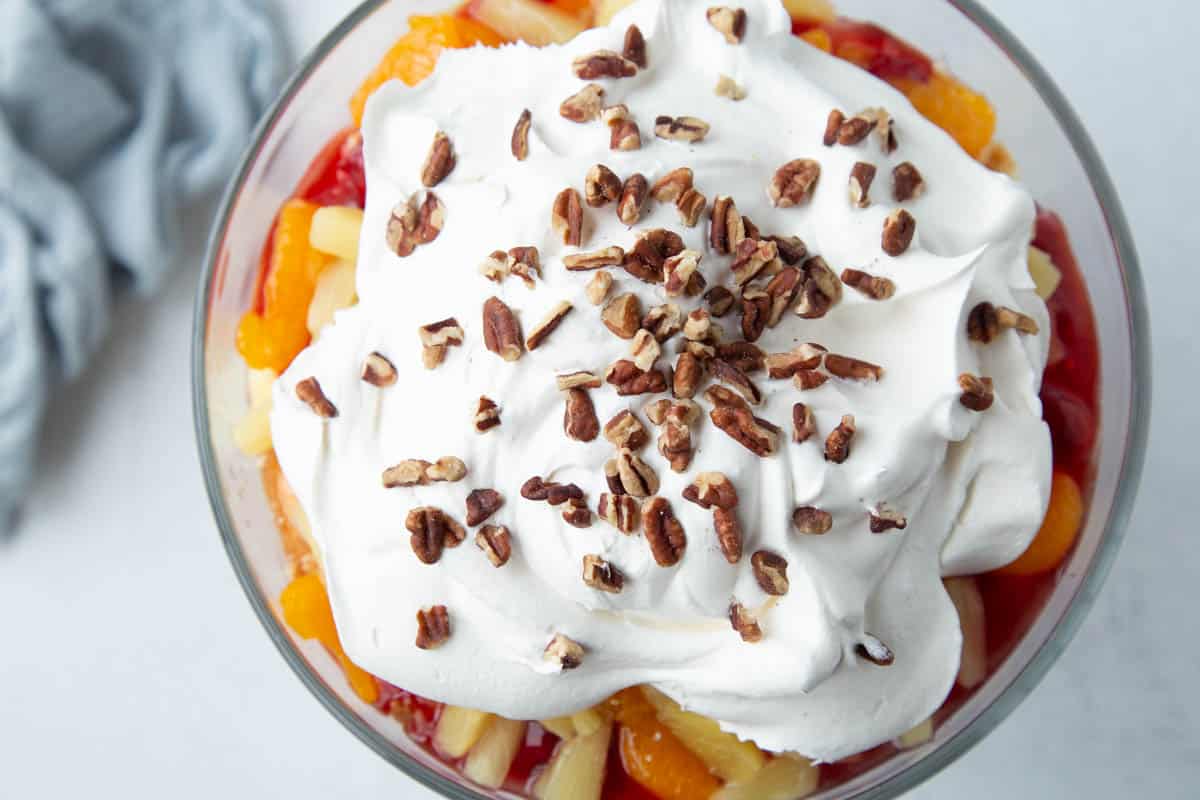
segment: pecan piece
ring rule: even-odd
[[[650,195],[653,199],[663,202],[675,202],[688,190],[693,188],[693,171],[685,166],[668,172],[658,179],[650,188]]]
[[[525,346],[528,351],[532,351],[541,346],[552,333],[556,330],[563,320],[573,309],[573,305],[567,301],[560,301],[534,328],[527,338]]]
[[[760,274],[772,262],[778,260],[778,247],[776,243],[771,241],[762,241],[746,238],[736,245],[731,270],[736,284],[740,286],[746,284]]]
[[[671,302],[652,307],[643,318],[641,324],[643,328],[650,331],[659,342],[664,342],[681,331],[683,326],[683,317],[680,308]]]
[[[417,632],[415,640],[415,646],[420,649],[427,650],[436,648],[443,644],[451,636],[451,627],[448,612],[445,605],[435,605],[427,609],[419,609],[416,615],[417,623]]]
[[[910,247],[916,231],[916,220],[906,209],[896,209],[885,219],[881,242],[883,251],[894,258],[903,254]]]
[[[823,144],[827,147],[832,147],[837,141],[840,130],[845,120],[845,116],[843,112],[837,109],[833,109],[829,113],[823,139]]]
[[[686,400],[673,404],[663,423],[663,427],[658,440],[658,450],[669,463],[674,472],[683,472],[690,466],[693,454],[690,422],[699,417],[699,407],[690,401]]]
[[[821,170],[820,163],[812,159],[796,159],[788,162],[776,170],[768,187],[768,194],[774,205],[781,208],[793,207],[809,202],[819,181]]]
[[[561,374],[556,376],[556,382],[557,388],[561,391],[565,391],[576,388],[587,389],[601,388],[602,382],[600,377],[589,371],[580,370],[574,372]]]
[[[305,403],[319,418],[330,419],[338,417],[338,409],[326,396],[317,378],[309,377],[298,382],[295,387],[295,393],[298,399]]]
[[[423,564],[434,564],[439,560],[445,547],[457,547],[465,537],[465,532],[459,524],[438,508],[426,506],[411,510],[407,515],[405,525],[410,533],[410,544],[414,553]]]
[[[686,537],[683,527],[675,516],[668,500],[660,496],[654,496],[646,500],[642,507],[643,530],[657,565],[668,567],[675,565],[680,561],[686,548]]]
[[[693,188],[687,190],[676,199],[676,206],[682,223],[687,227],[696,227],[707,205],[707,200],[705,196]]]
[[[456,160],[452,142],[444,132],[438,131],[435,135],[430,149],[422,166],[420,177],[422,184],[427,187],[433,187],[442,182],[445,178],[455,167]]]
[[[805,242],[797,236],[785,236],[772,235],[764,238],[776,244],[779,257],[783,263],[792,266],[798,264],[805,259],[808,253]]]
[[[641,145],[640,129],[635,121],[627,117],[622,117],[610,122],[610,150],[617,151],[631,151],[640,149]]]
[[[585,442],[593,441],[599,434],[600,426],[590,395],[586,390],[578,388],[567,389],[564,416],[564,431],[568,438],[578,441]]]
[[[803,343],[787,353],[775,353],[766,356],[765,362],[769,377],[773,379],[788,379],[803,370],[814,370],[819,368],[826,351],[825,347],[812,343]]]
[[[621,496],[625,495],[625,491],[620,479],[616,458],[606,460],[603,468],[606,484],[614,496]]]
[[[500,567],[507,563],[511,556],[512,549],[511,540],[511,534],[508,528],[502,525],[485,525],[477,533],[475,539],[476,546],[482,551],[494,567]]]
[[[571,254],[563,257],[564,266],[570,271],[587,271],[606,267],[619,266],[623,263],[625,255],[623,248],[616,246],[610,246],[599,250],[588,252]]]
[[[426,195],[418,210],[416,228],[413,233],[417,244],[427,244],[435,240],[445,225],[445,207],[438,197],[430,190]]]
[[[579,246],[582,241],[583,213],[579,192],[573,188],[568,188],[561,191],[556,197],[552,206],[551,219],[551,225],[554,232],[561,237],[563,244],[574,246]]]
[[[575,502],[581,502],[584,497],[582,489],[575,484],[565,484],[551,483],[547,484],[546,495],[546,500],[552,507]]]
[[[747,20],[747,14],[743,8],[731,8],[724,6],[715,6],[707,9],[706,16],[710,25],[724,36],[728,44],[739,44],[744,38]]]
[[[880,381],[885,373],[883,368],[869,362],[832,353],[827,353],[824,360],[825,369],[832,375],[839,378],[849,380]]]
[[[867,208],[871,204],[869,194],[870,189],[877,172],[875,165],[864,162],[856,162],[851,170],[848,189],[851,202],[856,208]]]
[[[787,572],[788,563],[786,559],[774,553],[764,550],[759,550],[752,555],[751,560],[755,578],[761,589],[767,594],[773,596],[782,596],[787,594],[789,587]]]
[[[661,353],[661,347],[650,331],[641,328],[635,335],[631,345],[631,353],[632,359],[639,369],[645,371],[651,369]]]
[[[916,167],[909,162],[904,162],[893,169],[893,197],[898,202],[906,202],[920,197],[925,192],[925,183],[922,175]]]
[[[706,136],[710,129],[709,124],[700,119],[690,116],[673,117],[665,115],[661,115],[655,118],[655,135],[660,139],[690,143],[700,142]]]
[[[466,465],[461,459],[451,456],[444,456],[426,468],[426,475],[430,481],[436,482],[440,481],[455,482],[462,480],[468,472]]]
[[[475,527],[482,523],[503,506],[504,498],[497,490],[489,489],[476,489],[470,492],[465,500],[466,510],[466,519],[468,527]]]
[[[511,152],[518,161],[524,161],[529,155],[528,137],[531,126],[531,113],[530,109],[524,109],[520,115],[511,136]]]
[[[520,493],[523,498],[536,501],[544,501],[548,499],[550,489],[558,484],[547,482],[540,476],[535,476],[528,479],[521,487]]]
[[[907,518],[897,512],[881,507],[870,514],[869,519],[869,528],[872,534],[878,534],[893,530],[904,530],[907,526]]]
[[[957,380],[961,390],[960,403],[969,410],[982,413],[992,407],[994,400],[993,380],[989,377],[979,377],[969,373],[962,373]]]
[[[852,415],[844,415],[839,424],[828,436],[825,443],[825,460],[840,464],[845,462],[851,451],[851,444],[856,431],[855,420]]]
[[[637,74],[637,66],[634,62],[615,52],[603,49],[576,57],[572,63],[572,70],[576,77],[585,80],[592,80],[602,78],[625,78],[632,77]]]
[[[802,391],[812,390],[818,388],[823,385],[829,380],[829,376],[817,370],[811,370],[801,369],[796,371],[793,377],[793,381],[796,388]]]
[[[586,294],[590,302],[594,305],[599,305],[606,299],[613,282],[612,274],[607,271],[601,270],[594,274],[588,283],[585,289]]]
[[[647,67],[646,50],[646,44],[642,33],[636,24],[631,24],[625,33],[622,54],[624,58],[633,63],[638,67],[643,69]]]
[[[1019,334],[1036,335],[1039,331],[1039,326],[1033,318],[1012,309],[1003,306],[996,309],[996,324],[1000,330],[1015,329]]]
[[[464,333],[462,328],[455,318],[451,317],[421,326],[418,331],[421,342],[425,347],[442,346],[460,346],[464,339]]]
[[[598,555],[588,554],[583,557],[582,566],[582,578],[585,584],[594,589],[615,594],[621,592],[626,578],[619,569]]]
[[[761,641],[763,634],[760,626],[755,616],[738,601],[733,600],[729,606],[728,615],[732,627],[740,636],[743,641],[749,643],[755,643]]]
[[[649,440],[649,435],[644,425],[628,408],[614,415],[604,426],[604,437],[617,448],[627,448],[633,450],[640,450]]]
[[[630,534],[636,531],[640,526],[641,514],[639,501],[629,495],[608,493],[601,493],[597,511],[600,517],[623,533]]]
[[[677,297],[685,293],[692,280],[698,273],[699,266],[702,256],[699,252],[692,250],[686,250],[665,260],[663,265],[665,289],[668,296]]]
[[[805,403],[796,403],[793,407],[793,441],[797,443],[803,443],[809,440],[816,432],[815,418],[811,409]]]
[[[672,387],[674,396],[678,398],[689,399],[693,397],[698,389],[704,373],[704,367],[700,360],[692,353],[686,350],[679,353],[675,367]]]
[[[601,207],[610,202],[616,201],[620,196],[622,188],[622,182],[613,171],[603,164],[597,164],[590,168],[585,178],[585,198],[588,205],[592,207]]]
[[[806,319],[814,319],[824,317],[833,306],[841,301],[843,294],[842,286],[836,274],[819,255],[807,260],[804,264],[805,279],[799,302],[796,307],[796,314]]]
[[[683,326],[683,334],[686,339],[699,342],[719,338],[719,330],[714,328],[710,313],[704,309],[695,309],[688,314]]]
[[[381,480],[384,488],[391,488],[421,485],[427,485],[430,481],[426,471],[432,466],[430,462],[418,459],[407,459],[383,471]]]
[[[556,633],[544,651],[543,659],[556,665],[563,671],[571,670],[579,667],[582,663],[585,651],[582,645],[560,633]]]
[[[666,376],[659,370],[642,371],[634,362],[623,359],[611,364],[605,375],[606,382],[617,387],[618,395],[625,396],[660,393],[667,391],[668,383]]]
[[[778,429],[770,423],[754,416],[748,408],[729,405],[721,405],[710,411],[710,418],[715,426],[719,428],[740,444],[757,456],[766,457],[776,452],[778,445]]]
[[[474,418],[474,427],[477,432],[482,433],[499,426],[501,422],[501,409],[494,401],[485,396],[480,396]]]
[[[361,378],[364,382],[380,388],[390,387],[397,382],[397,372],[391,361],[378,352],[372,352],[365,359],[362,367]]]
[[[599,119],[603,105],[604,89],[597,84],[591,83],[584,87],[580,91],[563,101],[560,106],[559,111],[561,116],[573,122],[584,123]]]
[[[567,501],[562,511],[561,515],[564,521],[576,528],[586,528],[591,526],[592,522],[592,513],[583,500],[572,498]]]
[[[760,405],[763,400],[762,392],[747,375],[735,366],[720,358],[715,358],[710,363],[710,368],[715,378],[722,383],[728,385],[752,405]]]
[[[628,448],[621,448],[616,457],[618,473],[624,493],[637,498],[643,498],[655,494],[659,487],[659,480],[654,470],[641,459],[638,455]]]
[[[485,345],[488,350],[498,355],[504,360],[510,362],[518,360],[522,354],[522,341],[520,327],[510,308],[501,300],[493,296],[486,301],[483,306],[482,320]]]
[[[767,321],[768,327],[775,327],[780,321],[785,311],[793,304],[802,287],[803,277],[800,269],[793,267],[786,267],[774,276],[764,289],[770,299],[770,309]]]
[[[792,522],[798,532],[808,535],[821,535],[831,531],[833,522],[830,512],[811,506],[802,506],[795,509],[792,516]]]
[[[736,102],[744,99],[747,95],[745,88],[740,85],[729,76],[721,73],[714,88],[715,95],[730,99]]]
[[[1006,307],[995,308],[991,303],[983,302],[976,305],[967,316],[967,332],[969,340],[984,343],[989,343],[1005,330],[1014,329],[1022,334],[1035,335],[1039,332],[1039,326],[1033,318]]]
[[[385,239],[388,250],[400,257],[406,257],[412,253],[418,243],[415,235],[418,224],[418,213],[414,196],[401,201],[393,207],[385,231]]]
[[[877,119],[871,117],[863,113],[860,113],[842,123],[837,133],[837,143],[846,146],[857,145],[866,139],[875,128],[878,123]]]
[[[742,309],[741,330],[744,337],[747,341],[753,342],[758,340],[765,330],[770,317],[772,304],[771,297],[766,291],[756,288],[746,288],[742,294]]]
[[[721,286],[714,286],[705,293],[704,298],[713,317],[721,318],[732,309],[736,298],[732,291],[725,287]]]
[[[706,399],[716,407],[729,407],[749,410],[750,406],[739,394],[723,386],[717,385],[712,385],[706,389],[704,395]]]
[[[728,563],[737,564],[742,556],[743,536],[740,524],[734,511],[718,507],[713,510],[714,525],[719,546]]]
[[[864,634],[864,639],[855,647],[856,655],[878,666],[886,667],[894,663],[894,653],[888,646],[876,637],[870,634]]]
[[[623,185],[617,207],[618,218],[627,225],[634,225],[640,218],[649,191],[647,179],[641,173],[635,173],[626,179]]]
[[[730,254],[746,236],[745,227],[742,216],[738,211],[732,198],[724,195],[717,195],[713,202],[709,238],[709,242],[714,251],[723,254]]]
[[[700,472],[682,492],[683,497],[705,509],[717,508],[727,510],[731,510],[737,507],[739,500],[737,492],[731,481],[721,472]]]
[[[885,300],[894,296],[896,287],[893,281],[885,277],[871,275],[863,271],[848,268],[843,270],[840,277],[843,283],[855,289],[867,297],[874,300]]]
[[[601,314],[601,318],[605,326],[614,334],[623,339],[632,339],[641,326],[641,312],[640,303],[636,295],[629,293],[624,293],[614,298],[606,305]]]

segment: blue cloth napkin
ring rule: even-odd
[[[107,331],[113,288],[128,285],[143,293],[153,292],[176,263],[178,208],[217,189],[235,165],[259,114],[271,98],[286,62],[284,48],[263,0],[0,0],[0,255],[0,536],[8,532],[33,472],[39,429],[50,389],[80,374]]]

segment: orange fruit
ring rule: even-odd
[[[340,643],[327,593],[318,573],[310,573],[295,578],[282,592],[280,598],[285,623],[301,638],[318,640],[339,662],[351,687],[358,697],[368,704],[376,703],[379,695],[378,685],[372,676],[351,662]]]
[[[623,690],[608,701],[619,723],[618,748],[623,768],[632,779],[662,800],[702,800],[709,797],[722,785],[709,771],[705,763],[682,743],[669,729],[658,721],[655,710],[637,688]]]
[[[935,72],[929,80],[921,82],[906,78],[899,78],[891,82],[904,93],[921,114],[947,132],[973,157],[978,157],[992,140],[996,129],[996,112],[985,97],[954,78],[942,72]]]
[[[1043,524],[1027,550],[1014,562],[995,571],[1000,574],[1027,576],[1048,571],[1058,566],[1070,551],[1080,531],[1084,514],[1083,496],[1078,485],[1068,474],[1056,472],[1053,477],[1049,506]]]

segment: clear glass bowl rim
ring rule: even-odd
[[[966,728],[925,757],[855,797],[872,800],[897,797],[947,767],[994,729],[1037,685],[1074,636],[1101,589],[1125,535],[1139,485],[1146,452],[1152,391],[1149,320],[1143,278],[1131,232],[1116,190],[1096,148],[1072,106],[1044,68],[1004,25],[976,0],[947,0],[1006,54],[1053,113],[1086,172],[1109,228],[1124,288],[1132,358],[1129,420],[1114,501],[1092,564],[1055,629],[1012,682]],[[338,721],[374,751],[413,780],[452,800],[487,800],[486,796],[437,774],[402,753],[348,709],[303,659],[257,586],[250,563],[240,545],[220,481],[211,436],[205,390],[207,317],[221,246],[236,203],[260,149],[280,117],[313,72],[351,30],[390,0],[363,0],[305,56],[255,130],[250,143],[221,200],[210,232],[194,310],[192,346],[192,394],[195,431],[208,495],[226,552],[252,607],[278,651],[304,685]]]

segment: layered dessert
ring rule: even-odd
[[[267,245],[260,302],[242,322],[238,344],[252,372],[252,410],[236,433],[247,452],[264,455],[264,474],[296,576],[280,603],[296,634],[325,643],[362,699],[404,721],[411,734],[480,785],[541,797],[801,797],[928,739],[939,719],[982,683],[1029,623],[1080,527],[1095,424],[1095,347],[1088,301],[1061,227],[1013,177],[987,102],[887,32],[834,17],[827,6],[755,0],[731,7],[648,0],[625,7],[482,0],[446,17],[419,18],[351,102],[358,124],[331,143],[282,209]]]

